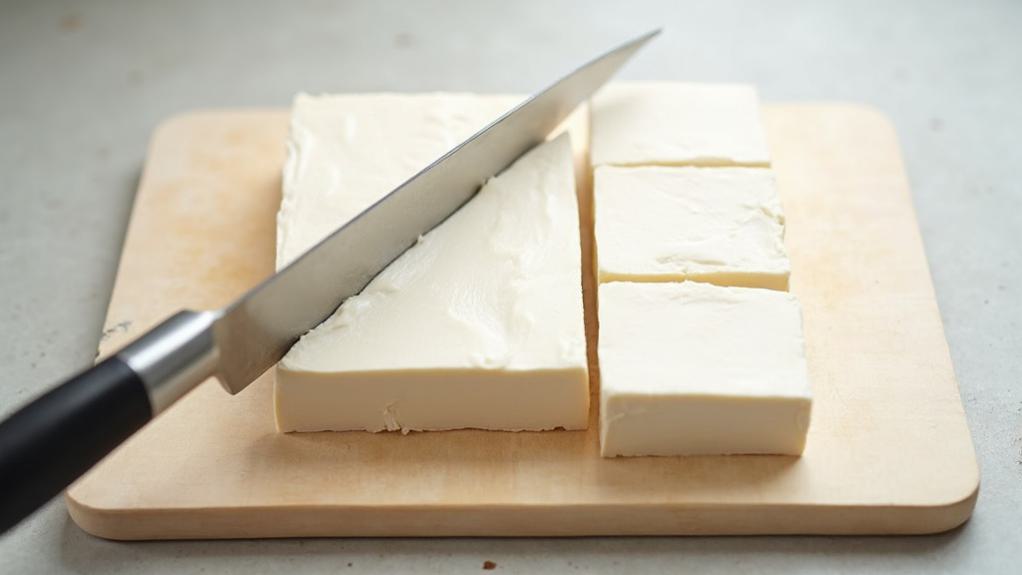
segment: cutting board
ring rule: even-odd
[[[978,491],[978,472],[894,130],[878,112],[853,104],[765,105],[764,116],[787,220],[787,242],[793,268],[791,288],[802,301],[809,371],[816,399],[804,456],[720,456],[600,459],[596,401],[592,402],[590,431],[511,432],[343,433],[279,434],[273,427],[272,371],[232,398],[211,379],[163,414],[69,489],[66,499],[72,519],[91,534],[114,539],[223,538],[322,536],[529,536],[716,534],[896,534],[937,532],[958,526],[971,515]],[[177,309],[219,307],[273,272],[275,222],[288,115],[284,110],[226,110],[189,113],[164,122],[154,135],[127,235],[99,352],[107,354]],[[579,197],[588,203],[588,180],[583,178]]]

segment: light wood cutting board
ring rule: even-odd
[[[86,531],[106,538],[127,539],[353,536],[715,534],[815,533],[838,534],[928,533],[950,529],[968,519],[977,497],[978,473],[895,135],[889,123],[877,112],[855,105],[766,105],[765,120],[788,222],[787,241],[793,267],[792,288],[803,304],[809,370],[816,398],[805,456],[709,456],[682,458],[600,459],[595,400],[589,432],[482,432],[277,434],[273,420],[271,375],[266,375],[234,398],[212,381],[206,382],[71,487],[66,498],[71,516]],[[193,112],[167,121],[156,131],[136,201],[109,310],[100,353],[108,353],[180,307],[199,309],[223,305],[272,272],[286,110]]]

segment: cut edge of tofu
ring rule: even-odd
[[[385,431],[434,431],[460,429],[476,429],[502,431],[582,430],[588,428],[590,404],[589,375],[586,365],[560,369],[500,370],[455,369],[352,372],[342,374],[277,369],[274,407],[277,429],[281,432],[354,431],[380,432]],[[530,385],[543,386],[544,394],[522,393],[523,388]],[[315,393],[296,393],[297,388],[317,388]],[[494,410],[479,409],[490,405]],[[436,393],[441,386],[445,393]]]
[[[785,292],[789,292],[790,276],[788,272],[781,273],[741,270],[706,273],[628,273],[603,271],[597,261],[597,281],[601,284],[616,282],[635,283],[679,283],[687,281],[710,284],[722,287],[734,287],[764,289]]]
[[[602,457],[644,456],[737,455],[750,454],[799,456],[804,452],[812,409],[812,398],[797,394],[762,396],[751,398],[741,395],[713,395],[705,394],[669,395],[617,394],[612,397],[600,397],[600,447]],[[735,419],[747,423],[746,428],[736,433]],[[605,417],[612,406],[615,416]]]

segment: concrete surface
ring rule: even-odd
[[[286,105],[295,91],[424,90],[529,91],[599,49],[656,25],[667,32],[623,74],[628,78],[754,82],[767,100],[847,100],[869,103],[890,114],[900,134],[947,333],[982,468],[983,484],[974,518],[963,528],[944,535],[912,538],[707,538],[470,540],[308,540],[123,544],[91,538],[72,524],[58,501],[0,540],[0,573],[50,573],[340,571],[476,572],[490,559],[501,573],[569,570],[585,572],[672,571],[957,573],[1014,572],[1022,561],[1022,425],[1020,322],[1022,318],[1022,186],[1022,2],[622,2],[603,4],[583,2],[345,2],[37,2],[0,0],[0,362],[0,415],[8,412],[58,378],[88,363],[94,354],[137,178],[152,127],[170,114],[199,107]]]

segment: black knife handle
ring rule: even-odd
[[[43,395],[18,411],[0,424],[0,533],[5,532],[55,496],[151,419],[153,414],[146,388],[141,378],[122,359],[115,355],[79,374]]]
[[[79,374],[22,408],[0,424],[0,535],[59,493],[158,413],[164,410],[197,385],[216,373],[218,354],[213,327],[221,312],[182,311],[173,315],[107,359]]]

